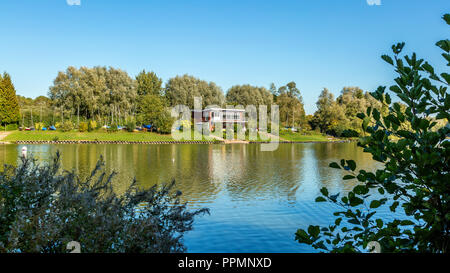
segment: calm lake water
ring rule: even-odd
[[[298,244],[294,239],[296,230],[312,224],[327,225],[334,221],[333,215],[334,207],[325,203],[315,203],[314,199],[319,195],[319,190],[324,186],[328,187],[331,193],[345,192],[353,188],[355,182],[341,180],[343,172],[328,167],[329,163],[343,158],[356,160],[359,168],[374,169],[376,165],[369,154],[365,153],[354,143],[331,143],[317,144],[280,144],[278,150],[271,152],[261,152],[259,144],[213,145],[96,145],[92,144],[74,145],[26,145],[29,151],[41,160],[45,161],[58,150],[62,152],[62,164],[65,169],[74,169],[81,174],[87,174],[95,165],[99,157],[103,155],[107,163],[107,170],[117,170],[119,174],[115,181],[116,190],[123,191],[135,175],[141,185],[148,186],[177,179],[177,188],[183,192],[183,198],[192,208],[209,207],[212,214],[199,217],[195,221],[194,230],[186,234],[185,241],[189,252],[308,252],[315,251],[307,246]],[[0,145],[0,163],[16,164],[23,145]]]

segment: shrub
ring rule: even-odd
[[[450,83],[450,75],[446,73],[437,74],[432,66],[414,53],[410,56],[400,56],[405,43],[392,46],[394,58],[383,54],[382,59],[393,66],[398,74],[394,85],[389,88],[406,106],[404,112],[399,102],[392,103],[389,93],[385,93],[385,87],[381,86],[370,95],[389,109],[383,116],[377,109],[369,107],[366,112],[357,115],[362,121],[362,127],[369,136],[361,138],[358,144],[377,161],[383,165],[375,171],[357,170],[356,161],[342,159],[339,163],[333,162],[329,167],[345,170],[344,180],[358,180],[357,185],[347,194],[339,199],[339,194],[330,194],[327,188],[321,188],[322,196],[316,198],[317,202],[330,201],[340,209],[333,213],[336,217],[334,224],[324,227],[310,225],[307,230],[299,229],[296,234],[296,240],[322,250],[336,252],[362,252],[372,240],[380,244],[382,252],[415,252],[448,253],[450,249],[450,237],[449,233],[450,221],[450,174],[449,170],[450,150],[450,142],[445,137],[450,134],[450,127],[433,128],[437,123],[430,120],[450,120],[450,95],[447,90]],[[443,55],[450,67],[450,40],[439,41],[436,45],[444,51]],[[377,209],[382,206],[389,206],[390,211],[395,214],[387,219],[374,218]],[[450,26],[450,14],[445,14],[444,18]]]
[[[181,192],[174,190],[174,182],[160,187],[155,186],[144,190],[137,186],[136,180],[131,181],[131,186],[121,195],[115,194],[112,184],[116,173],[107,174],[104,170],[104,162],[100,160],[88,178],[82,179],[76,173],[60,170],[60,156],[58,152],[49,164],[39,165],[33,158],[23,159],[18,167],[8,166],[0,174],[0,252],[19,253],[67,253],[66,246],[69,241],[80,242],[82,253],[126,253],[183,252],[187,249],[182,242],[184,233],[192,229],[194,216],[210,212],[206,209],[188,211],[186,204],[179,203]]]
[[[13,131],[18,129],[18,125],[15,123],[11,124],[6,125],[6,130],[9,131]]]
[[[97,122],[94,120],[90,120],[88,123],[88,131],[91,132],[97,129]]]
[[[114,123],[106,130],[109,132],[118,132],[118,125]]]
[[[157,117],[153,124],[157,129],[158,132],[164,134],[170,134],[172,129],[172,126],[174,122],[174,120],[171,115],[168,111],[163,111],[162,114]]]
[[[187,120],[181,120],[180,122],[180,126],[181,128],[179,129],[185,130],[183,129],[190,130],[191,128],[191,123],[192,125],[191,121]]]
[[[64,121],[64,122],[60,124],[60,127],[61,131],[66,132],[72,131],[74,129],[74,125],[73,124],[70,120],[68,120]]]
[[[126,127],[128,132],[133,132],[136,128],[136,124],[134,120],[130,120],[130,122],[129,120]]]
[[[80,122],[79,125],[78,131],[80,132],[84,132],[88,131],[89,127],[89,126],[88,122]]]

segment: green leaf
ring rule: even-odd
[[[370,207],[371,208],[377,208],[381,206],[381,202],[378,200],[373,200],[372,202],[371,200]]]
[[[448,40],[443,40],[439,41],[435,44],[443,50],[448,53],[450,52],[450,41]]]
[[[333,163],[330,163],[329,167],[337,169],[341,169],[341,167],[335,162],[331,162]]]
[[[360,198],[353,196],[350,197],[349,195],[350,206],[354,207],[362,204],[363,202],[364,201]]]
[[[393,212],[395,212],[396,208],[398,207],[399,203],[400,202],[396,201],[390,206],[390,210]]]
[[[315,202],[323,202],[327,201],[325,198],[320,196],[321,197],[317,197],[315,200]]]
[[[394,65],[394,63],[391,57],[387,55],[382,55],[381,58],[388,63],[392,65]]]
[[[322,187],[324,188],[321,188],[320,192],[325,196],[328,196],[329,194],[328,189],[326,187]]]
[[[448,13],[444,15],[443,18],[449,26],[450,24],[450,13],[449,15]]]
[[[348,160],[346,161],[348,166],[349,166],[352,171],[355,171],[356,167],[356,164],[354,160]]]
[[[320,232],[320,227],[318,226],[312,226],[312,225],[308,227],[308,232],[312,237],[317,238]]]
[[[350,180],[355,178],[355,176],[351,175],[345,175],[343,178],[343,180]]]
[[[426,71],[431,74],[434,74],[434,68],[427,62],[425,62],[422,66],[422,68]]]
[[[400,225],[404,226],[413,225],[414,225],[414,222],[413,222],[409,220],[402,220],[400,223]]]
[[[446,73],[442,73],[440,74],[449,85],[450,83],[450,74]]]
[[[309,236],[305,230],[301,229],[298,229],[296,233],[296,240],[300,241],[298,242],[300,243],[304,243],[308,244],[311,243],[311,239],[310,241]]]
[[[367,194],[369,190],[368,189],[365,185],[357,185],[352,191],[356,194],[360,195]]]
[[[380,219],[376,219],[376,224],[378,228],[382,228],[383,226],[383,221]]]
[[[391,105],[391,99],[390,95],[386,93],[385,96],[386,103],[389,105],[390,103]]]
[[[380,112],[376,109],[374,109],[372,115],[373,113],[373,118],[377,121],[381,120],[380,119]]]

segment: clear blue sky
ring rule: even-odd
[[[357,86],[371,92],[379,85],[389,85],[393,76],[392,68],[379,59],[381,54],[390,53],[390,46],[396,41],[405,41],[407,51],[412,49],[442,70],[445,66],[434,43],[440,39],[449,37],[449,29],[441,19],[442,14],[450,11],[450,0],[381,0],[381,5],[368,5],[367,0],[331,0],[285,1],[241,0],[237,1],[195,0],[166,1],[146,0],[81,0],[81,5],[68,5],[66,0],[2,0],[0,8],[0,71],[7,71],[13,78],[18,94],[33,97],[46,94],[58,71],[65,70],[67,66],[111,66],[124,69],[133,77],[142,69],[155,71],[165,81],[174,76],[187,73],[206,80],[216,82],[225,91],[234,84],[249,84],[268,87],[272,81],[278,86],[294,80],[303,94],[306,112],[310,114],[316,110],[315,102],[322,88],[327,86],[336,96],[344,86]]]

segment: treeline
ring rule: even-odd
[[[77,68],[69,66],[65,72],[59,72],[52,85],[49,89],[48,100],[38,98],[34,101],[19,96],[22,117],[21,121],[24,126],[32,126],[37,122],[42,122],[48,126],[69,120],[77,124],[81,121],[95,120],[98,125],[105,125],[118,124],[125,125],[131,122],[139,124],[151,124],[162,133],[169,133],[173,122],[169,109],[179,104],[194,108],[194,97],[202,97],[202,107],[209,105],[217,105],[223,107],[227,105],[253,105],[257,106],[264,105],[278,104],[280,109],[280,120],[282,125],[301,128],[306,126],[306,118],[301,94],[295,83],[291,82],[278,88],[272,85],[270,89],[249,85],[235,85],[226,92],[226,96],[221,88],[213,82],[208,82],[189,75],[177,76],[169,79],[163,87],[163,80],[153,72],[142,71],[135,78],[131,78],[125,71],[109,67]]]
[[[125,71],[110,67],[77,68],[69,67],[63,72],[59,72],[49,90],[48,97],[43,96],[33,99],[17,96],[17,102],[20,107],[20,115],[10,104],[14,104],[14,100],[8,99],[15,91],[9,76],[5,72],[3,78],[2,90],[9,90],[9,95],[2,91],[3,101],[8,102],[9,107],[3,107],[0,116],[3,123],[18,123],[23,127],[34,127],[37,122],[40,126],[61,125],[66,124],[68,129],[79,126],[80,122],[94,121],[98,128],[105,125],[119,125],[131,127],[135,124],[152,124],[160,133],[170,133],[173,120],[170,114],[170,108],[179,104],[194,108],[194,97],[202,97],[202,107],[209,105],[216,105],[224,107],[228,105],[256,106],[277,104],[279,106],[281,127],[295,128],[302,132],[313,131],[336,136],[356,137],[362,134],[361,122],[356,115],[370,107],[377,109],[383,114],[388,110],[368,93],[357,87],[344,87],[337,99],[325,88],[318,97],[317,110],[313,115],[305,115],[302,95],[295,82],[290,82],[283,86],[277,87],[272,83],[269,88],[248,85],[234,85],[224,94],[223,90],[213,82],[208,82],[189,75],[178,76],[171,78],[163,85],[163,80],[153,72],[142,71],[133,79]]]

